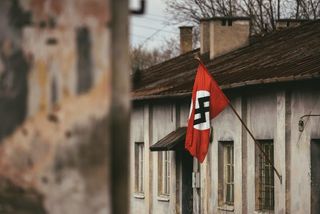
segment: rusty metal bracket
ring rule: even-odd
[[[130,10],[130,13],[133,15],[143,15],[145,11],[145,0],[140,0],[140,5],[139,9]]]
[[[303,119],[306,117],[320,117],[320,114],[307,114],[302,116],[301,116],[299,121],[298,123],[299,131],[302,132],[303,132],[305,125],[305,123]]]

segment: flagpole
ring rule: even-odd
[[[261,147],[260,143],[256,140],[252,133],[242,119],[235,109],[231,103],[229,103],[229,105],[232,110],[240,121],[253,140],[255,144],[259,149],[260,151],[264,156],[267,161],[272,167],[278,177],[280,181],[281,184],[282,182],[282,177],[277,170],[274,165],[266,154]]]
[[[267,161],[272,167],[280,181],[281,184],[282,182],[282,177],[271,161],[261,147],[260,143],[256,140],[252,133],[242,119],[235,109],[231,103],[229,103],[229,107],[230,106],[232,110],[235,114],[242,124],[243,126],[249,134],[260,151],[264,156]],[[202,60],[200,58],[199,54],[198,54],[194,56],[194,59],[198,61],[199,63],[203,64]]]

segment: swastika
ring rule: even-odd
[[[206,118],[205,114],[210,111],[210,107],[209,106],[205,107],[205,103],[210,101],[210,96],[206,96],[198,98],[199,107],[195,109],[195,115],[198,114],[200,114],[200,118],[194,120],[194,125],[195,125],[199,124],[204,123],[206,122]]]

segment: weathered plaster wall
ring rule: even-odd
[[[131,175],[131,195],[130,193],[131,208],[130,213],[179,213],[180,207],[177,207],[176,201],[179,196],[175,195],[180,193],[176,191],[176,173],[177,175],[175,160],[176,158],[174,152],[170,152],[171,158],[171,170],[170,197],[165,199],[158,196],[158,152],[150,152],[149,147],[177,128],[177,121],[176,105],[165,103],[155,103],[151,105],[146,104],[142,105],[138,105],[134,107],[131,117],[131,135],[130,139],[131,163],[130,171]],[[144,142],[145,147],[144,178],[144,197],[141,197],[141,194],[135,194],[134,189],[134,142],[138,142],[136,141]]]
[[[188,120],[189,116],[190,108],[190,102],[181,102],[180,105],[180,113],[179,117],[180,121],[179,127],[187,127]]]
[[[27,78],[30,66],[30,63],[23,51],[21,47],[21,28],[27,24],[29,19],[19,6],[16,1],[4,0],[0,2],[0,79],[0,116],[1,120],[0,127],[0,141],[6,136],[12,133],[16,128],[19,125],[24,121],[27,113],[27,103],[28,89]]]
[[[311,187],[310,154],[310,141],[313,139],[319,139],[319,118],[313,117],[305,118],[305,128],[303,132],[298,132],[298,122],[300,117],[306,114],[319,114],[320,104],[320,96],[319,90],[312,90],[310,89],[301,91],[295,90],[292,92],[291,103],[291,142],[290,153],[291,157],[289,162],[290,166],[290,212],[301,213],[310,213],[310,205],[311,201],[310,196]]]
[[[24,50],[32,56],[33,64],[29,76],[29,100],[28,104],[29,116],[33,115],[39,111],[47,111],[51,110],[53,105],[52,100],[52,94],[57,92],[58,96],[57,103],[58,105],[63,99],[76,94],[76,88],[77,84],[76,79],[76,58],[75,35],[74,30],[70,29],[62,31],[51,29],[42,29],[31,27],[25,29],[24,34]],[[55,39],[57,43],[48,46],[47,41],[50,39]],[[57,87],[54,93],[52,86],[53,81],[56,81]]]
[[[152,110],[152,143],[153,144],[161,139],[171,132],[175,130],[176,126],[175,104],[165,103],[163,104],[153,105]],[[168,201],[161,199],[158,195],[158,185],[157,187],[158,181],[158,152],[152,152],[153,166],[153,196],[153,200],[152,213],[158,214],[165,213],[175,213],[175,186],[173,181],[176,179],[175,174],[175,164],[174,160],[175,160],[174,152],[170,151],[172,165],[171,166],[171,173],[170,196]]]
[[[286,134],[286,123],[288,119],[288,105],[286,105],[286,100],[288,103],[288,96],[285,90],[279,90],[276,94],[276,124],[274,138],[274,163],[281,176],[281,182],[275,174],[274,180],[275,188],[275,210],[280,214],[286,214],[286,192],[287,182],[286,184],[287,174],[286,167],[287,163],[287,159],[286,144],[289,144]]]
[[[148,185],[151,181],[149,172],[148,167],[149,162],[148,156],[150,155],[148,142],[146,142],[145,136],[145,132],[148,132],[148,128],[144,126],[145,116],[145,108],[143,104],[141,105],[137,105],[134,109],[131,114],[131,124],[130,148],[130,159],[131,163],[130,168],[131,166],[130,175],[130,200],[131,206],[130,213],[134,214],[135,213],[149,213],[148,204],[151,203],[150,198]],[[143,173],[145,178],[143,188],[144,186],[144,194],[136,194],[135,191],[135,157],[134,150],[135,142],[144,142],[144,150],[145,148],[144,157],[144,171]]]
[[[109,32],[105,25],[109,21],[108,6],[108,1],[97,0],[93,1],[82,0],[78,1],[55,1],[35,0],[29,1],[5,0],[1,1],[0,44],[1,53],[0,66],[0,114],[5,122],[0,124],[0,139],[14,131],[16,127],[22,123],[27,116],[31,116],[40,111],[51,111],[54,104],[59,104],[61,100],[76,94],[79,87],[84,84],[90,86],[83,92],[86,92],[100,80],[106,70],[110,70],[109,49]],[[76,43],[78,28],[88,28],[90,50],[83,50],[89,54],[86,58],[92,59],[86,61],[81,55]],[[89,78],[79,81],[79,71],[84,67],[91,67],[84,70]]]
[[[310,213],[311,194],[310,183],[310,140],[315,139],[320,139],[319,117],[304,118],[305,128],[303,132],[298,132],[298,122],[300,117],[305,114],[319,114],[320,104],[320,93],[318,88],[306,87],[292,88],[280,87],[276,89],[271,87],[267,89],[258,89],[253,92],[245,92],[242,96],[236,95],[230,97],[232,104],[251,130],[256,139],[270,139],[274,141],[274,163],[282,178],[282,183],[274,173],[275,195],[275,208],[274,213],[280,214],[287,213]],[[256,148],[253,141],[229,107],[212,121],[213,131],[213,141],[209,146],[209,153],[201,167],[201,192],[200,207],[201,213],[226,213],[218,208],[218,141],[234,140],[234,166],[235,196],[234,213],[260,213],[256,211],[255,166],[255,154]],[[152,118],[147,119],[154,125],[147,130],[152,134],[152,143],[156,142],[171,131],[177,126],[185,126],[189,113],[189,102],[185,101],[176,106],[176,120],[172,116],[170,104],[158,102],[153,103]],[[153,169],[153,174],[151,186],[153,190],[152,197],[151,213],[181,213],[181,191],[176,193],[177,203],[175,212],[171,211],[172,202],[158,202],[157,197],[157,153],[151,153],[152,159],[148,158]],[[172,181],[172,185],[176,185],[180,188],[181,175],[176,168],[178,180]],[[138,120],[134,116],[132,124]],[[177,168],[180,163],[176,163],[173,167]],[[133,208],[137,204],[132,204]]]
[[[52,3],[42,1],[35,5],[26,5],[33,13],[33,24],[23,29],[23,35],[22,40],[24,52],[32,59],[32,66],[28,80],[28,84],[30,90],[28,98],[28,115],[30,116],[41,110],[47,111],[51,109],[53,105],[52,100],[53,93],[58,93],[58,98],[57,103],[71,95],[87,92],[91,87],[95,85],[105,72],[106,70],[110,70],[109,49],[109,30],[105,27],[108,17],[104,11],[101,15],[102,9],[107,9],[107,3],[102,1],[84,1],[69,1],[66,3],[59,1]],[[57,86],[57,92],[53,92],[53,81]],[[95,12],[90,10],[97,10]],[[42,13],[48,13],[48,15]]]
[[[204,213],[223,213],[226,211],[221,211],[221,209],[229,209],[225,206],[218,205],[218,173],[220,173],[218,169],[218,153],[219,141],[234,141],[234,180],[235,184],[234,199],[235,200],[234,209],[237,211],[234,213],[241,213],[242,207],[242,165],[242,154],[241,150],[242,146],[241,131],[241,125],[232,110],[229,107],[222,112],[222,113],[212,120],[213,134],[213,141],[210,145],[210,153],[211,163],[205,162],[210,165],[210,174],[202,177],[210,181],[203,182],[203,194],[208,195],[209,199],[204,202],[203,206],[205,210]],[[241,97],[236,97],[231,101],[237,111],[241,115]],[[206,193],[206,183],[210,183],[211,188],[210,194]]]
[[[108,100],[105,96],[105,92],[107,88],[106,78],[99,86],[89,94],[79,97],[72,97],[62,103],[60,107],[49,113],[38,113],[33,117],[27,120],[12,136],[5,140],[0,149],[0,174],[2,178],[8,179],[16,186],[25,189],[32,189],[42,196],[43,206],[46,213],[108,213],[110,208],[108,194],[108,183],[109,177],[107,171],[108,157],[104,154],[108,149]],[[74,110],[74,106],[77,106],[77,111]],[[0,195],[5,194],[1,191]]]
[[[257,140],[274,140],[274,132],[276,125],[276,98],[275,94],[265,93],[264,94],[248,97],[247,102],[248,113],[247,117],[249,130],[252,130],[253,134]],[[253,213],[256,209],[256,199],[255,186],[256,180],[255,163],[256,159],[255,157],[255,153],[258,148],[255,147],[254,142],[251,137],[247,134],[247,156],[248,160],[247,179],[247,202],[248,200],[247,209],[247,213]],[[274,141],[274,146],[276,143]]]
[[[108,150],[109,134],[109,121],[108,117],[110,94],[110,30],[107,26],[110,20],[109,1],[101,0],[73,0],[67,1],[57,0],[53,1],[41,0],[5,0],[0,2],[0,53],[0,115],[1,119],[0,130],[0,139],[4,136],[12,135],[6,138],[0,148],[0,187],[1,208],[4,213],[62,213],[110,213],[110,207],[108,193],[109,174],[107,174],[108,158],[105,154]],[[77,39],[77,33],[79,28],[87,29],[88,34],[85,47],[89,50],[79,50]],[[15,203],[17,195],[16,190],[21,192],[21,203]],[[79,69],[88,77],[79,81]],[[84,84],[83,91],[76,90]],[[85,60],[82,56],[87,56],[90,60]],[[87,51],[87,55],[82,53]],[[84,41],[79,39],[80,43]]]

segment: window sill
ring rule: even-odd
[[[144,199],[145,197],[144,193],[134,193],[133,197],[134,195],[134,198],[140,199]]]
[[[157,197],[157,199],[158,201],[169,202],[169,196],[167,195],[161,195]]]
[[[234,206],[229,205],[225,205],[222,207],[218,207],[218,210],[221,211],[230,212],[234,212]]]
[[[253,214],[274,214],[274,210],[257,210],[253,212],[255,213]]]

